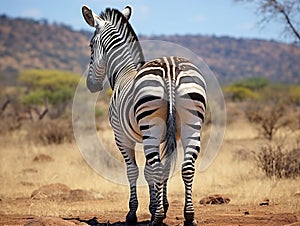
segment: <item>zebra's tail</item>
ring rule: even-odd
[[[168,112],[166,122],[166,131],[165,142],[162,151],[162,158],[164,161],[164,176],[168,179],[171,168],[171,166],[173,171],[175,167],[175,162],[177,157],[177,153],[176,148],[177,150],[176,135],[176,118],[175,97],[175,80],[172,80],[167,82],[168,97]]]

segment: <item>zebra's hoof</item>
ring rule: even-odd
[[[163,226],[164,225],[163,222],[156,222],[152,221],[149,225],[150,226]]]
[[[195,220],[191,220],[193,221],[184,221],[184,226],[196,226],[197,225],[197,221]]]
[[[151,220],[150,226],[164,226],[165,224],[163,222],[164,218],[157,218],[153,220]]]
[[[137,223],[137,218],[136,214],[132,214],[128,213],[126,217],[126,225],[129,226],[135,226]]]

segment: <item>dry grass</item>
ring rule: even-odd
[[[73,189],[79,188],[102,193],[106,197],[112,198],[115,194],[123,199],[117,205],[113,204],[103,207],[102,211],[115,209],[121,211],[127,208],[128,190],[127,186],[118,185],[104,179],[91,169],[83,159],[77,147],[74,143],[44,146],[28,143],[22,134],[18,131],[11,135],[0,137],[1,152],[0,167],[0,179],[2,183],[0,187],[0,197],[10,198],[25,197],[29,197],[33,191],[43,185],[54,183],[63,183]],[[252,127],[245,121],[239,119],[229,125],[221,151],[214,162],[209,169],[204,172],[196,172],[194,187],[194,201],[197,202],[205,195],[210,195],[219,193],[230,197],[232,204],[240,205],[249,204],[257,205],[266,198],[270,199],[270,203],[275,204],[279,211],[285,212],[300,213],[300,200],[293,195],[299,191],[300,178],[292,179],[268,179],[259,171],[251,157],[250,150],[257,150],[263,141],[256,139],[257,135]],[[170,200],[175,197],[180,200],[184,200],[183,184],[179,172],[170,181],[169,188]],[[139,212],[145,213],[148,209],[148,204],[147,187],[140,187],[138,191],[140,199],[140,205]],[[100,134],[106,147],[115,147],[111,132],[109,128]],[[54,206],[52,215],[59,215],[64,207]],[[143,152],[138,152],[138,161],[143,165]],[[41,161],[33,161],[38,156],[44,156]],[[87,208],[93,208],[92,205]],[[58,205],[54,203],[50,205]],[[72,212],[72,208],[68,211]]]

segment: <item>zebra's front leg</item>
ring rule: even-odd
[[[138,207],[137,190],[137,180],[139,175],[139,171],[135,158],[135,153],[133,149],[126,149],[126,151],[121,151],[126,162],[127,176],[129,183],[130,189],[129,210],[129,211],[126,217],[126,224],[129,225],[136,225],[137,223],[137,219],[136,212]]]

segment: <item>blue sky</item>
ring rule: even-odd
[[[12,17],[22,17],[38,19],[44,18],[51,22],[63,23],[71,26],[75,29],[79,29],[92,30],[84,21],[81,14],[81,6],[84,4],[89,6],[94,12],[98,14],[107,7],[112,7],[122,9],[127,5],[131,5],[133,9],[133,13],[131,19],[131,23],[137,33],[146,35],[173,34],[195,34],[225,36],[266,39],[270,39],[284,41],[280,33],[281,24],[275,22],[269,23],[263,27],[258,26],[259,19],[255,12],[255,7],[252,5],[237,3],[232,0],[195,0],[175,1],[165,0],[161,1],[155,0],[108,0],[34,0],[8,0],[1,2],[0,14],[6,14]]]

